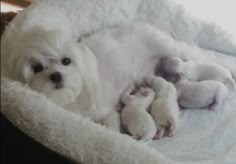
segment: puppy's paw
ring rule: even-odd
[[[153,136],[153,140],[159,140],[164,136],[165,132],[165,128],[159,128],[156,133],[154,137]]]
[[[165,132],[164,136],[172,137],[173,136],[175,131],[175,127],[169,122],[168,121],[168,126],[165,127]]]
[[[152,84],[154,80],[156,77],[157,76],[148,76],[144,78],[143,81],[144,84],[149,87],[152,87]]]
[[[208,106],[208,109],[211,111],[215,111],[216,107],[217,109],[218,104],[215,98],[212,103]]]
[[[159,124],[158,131],[156,135],[158,135],[155,138],[159,139],[165,136],[172,137],[174,134],[175,133],[178,121],[178,117],[175,117],[169,116],[159,122]]]
[[[139,91],[142,96],[147,97],[153,97],[154,99],[155,94],[154,90],[148,87],[141,87]]]
[[[174,135],[175,128],[174,130],[171,125],[168,126],[161,126],[157,131],[157,132],[153,138],[153,140],[159,140],[164,137],[166,136],[171,137]]]

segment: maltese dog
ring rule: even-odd
[[[186,79],[183,79],[176,83],[175,86],[177,90],[178,96],[178,102],[181,107],[186,108],[203,108],[207,107],[211,110],[215,110],[216,107],[221,105],[228,92],[228,90],[226,86],[222,83],[217,81],[211,80],[202,81],[198,82],[193,82]]]
[[[95,120],[99,119],[100,115],[103,114],[101,111],[96,113],[97,103],[97,94],[99,80],[98,77],[98,70],[95,55],[85,46],[75,41],[68,35],[61,30],[46,31],[42,29],[33,28],[31,31],[26,32],[17,45],[10,53],[8,58],[6,58],[1,62],[6,64],[4,68],[10,72],[10,77],[27,85],[34,90],[43,94],[55,103],[75,113],[79,113]],[[80,95],[84,95],[81,98]]]
[[[61,26],[49,28],[52,30],[38,29],[34,26],[27,30],[17,29],[14,41],[7,29],[2,36],[1,62],[2,75],[7,76],[28,85],[33,89],[45,95],[54,102],[75,113],[78,113],[95,121],[104,122],[105,125],[111,122],[117,130],[120,123],[118,114],[115,110],[117,103],[120,99],[120,95],[124,90],[128,83],[132,83],[150,75],[154,75],[154,71],[161,57],[168,57],[177,56],[182,58],[193,59],[199,58],[204,59],[213,59],[213,57],[206,56],[204,52],[199,48],[174,39],[162,31],[145,23],[139,22],[119,26],[92,34],[88,37],[82,38],[79,44],[69,35],[62,30],[57,30]],[[234,75],[234,65],[228,65],[214,58],[219,63],[229,68]],[[164,101],[170,101],[175,98],[175,94],[172,98],[168,98],[162,102],[167,105],[169,102],[164,103]],[[174,99],[171,105],[175,106]],[[115,117],[116,123],[113,122]],[[166,123],[161,125],[167,126]]]
[[[159,139],[163,137],[164,135],[168,136],[172,136],[176,130],[179,120],[179,107],[177,101],[177,92],[175,86],[161,77],[154,76],[150,76],[145,79],[145,80],[154,90],[156,92],[156,96],[151,106],[150,112],[155,122],[158,129],[157,133],[154,139]]]
[[[155,92],[150,88],[146,87],[143,87],[135,88],[134,85],[129,85],[122,95],[121,96],[121,102],[123,103],[125,107],[121,110],[121,116],[122,124],[133,137],[134,138],[140,140],[150,140],[155,136],[156,132],[157,129],[154,121],[150,114],[147,111],[147,110],[151,104],[155,96]]]

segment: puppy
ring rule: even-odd
[[[162,67],[164,74],[164,76],[170,76],[173,82],[173,78],[173,77],[177,78],[174,81],[175,82],[181,79],[182,76],[192,81],[214,80],[224,83],[229,89],[236,89],[236,84],[232,77],[231,73],[225,68],[215,63],[207,61],[192,61],[194,60],[184,61],[178,57],[170,57],[162,60]]]
[[[183,79],[176,83],[175,86],[177,90],[178,96],[178,102],[181,107],[186,108],[203,108],[207,107],[211,110],[215,110],[217,106],[221,105],[228,92],[228,90],[226,86],[220,82],[212,80],[209,80],[197,82],[193,82],[186,79]]]
[[[152,102],[155,96],[155,92],[150,88],[145,87],[141,87],[137,89],[136,90],[134,86],[129,85],[126,90],[122,93],[121,98],[122,103],[126,106],[121,110],[121,118],[123,126],[124,126],[133,137],[133,138],[141,140],[150,140],[155,136],[156,132],[157,127],[156,129],[155,123],[153,119],[149,113],[147,111],[148,108]]]
[[[171,136],[173,135],[176,130],[177,127],[179,122],[179,108],[177,102],[177,92],[173,84],[167,81],[161,77],[154,76],[150,76],[145,79],[145,80],[154,90],[156,92],[156,96],[151,106],[150,113],[152,116],[155,122],[158,129],[158,133],[156,135],[154,139],[159,139],[163,137],[164,135]]]

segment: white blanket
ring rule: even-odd
[[[60,25],[64,27],[64,21],[60,21],[63,16],[68,18],[68,26],[73,26],[73,33],[74,37],[80,37],[94,32],[99,30],[123,23],[131,22],[135,20],[144,20],[162,29],[176,37],[177,39],[192,43],[208,49],[236,56],[236,46],[228,34],[215,25],[201,22],[196,20],[191,17],[179,6],[168,0],[89,0],[85,1],[81,0],[42,0],[36,3],[21,13],[14,19],[10,27],[6,30],[2,45],[1,55],[7,55],[7,50],[11,48],[11,44],[6,41],[7,36],[11,38],[35,24],[40,24],[48,28],[54,28]],[[157,153],[143,143],[136,142],[123,135],[116,134],[104,128],[94,124],[51,103],[44,97],[27,89],[16,83],[8,81],[4,78],[1,82],[2,106],[2,113],[16,126],[25,133],[49,148],[78,162],[89,163],[107,163],[111,164],[134,163],[162,164],[169,163],[176,163]],[[152,142],[148,144],[167,156],[167,157],[176,161],[193,161],[212,160],[220,164],[233,164],[236,160],[236,107],[236,94],[232,95],[221,110],[213,112],[198,110],[190,110],[182,112],[181,117],[181,126],[174,137]],[[226,62],[236,65],[236,60],[234,57],[222,56],[218,53],[214,53]],[[49,23],[53,20],[55,24]]]

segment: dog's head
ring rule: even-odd
[[[65,105],[71,102],[82,93],[86,93],[87,99],[97,99],[94,97],[96,90],[96,84],[98,80],[96,59],[93,53],[85,46],[71,39],[70,37],[59,30],[51,31],[34,30],[25,34],[20,43],[18,42],[13,48],[7,59],[5,66],[7,66],[11,76],[16,80],[18,80],[26,84],[31,88],[45,95],[54,102],[60,105]],[[88,103],[92,103],[89,100]]]

